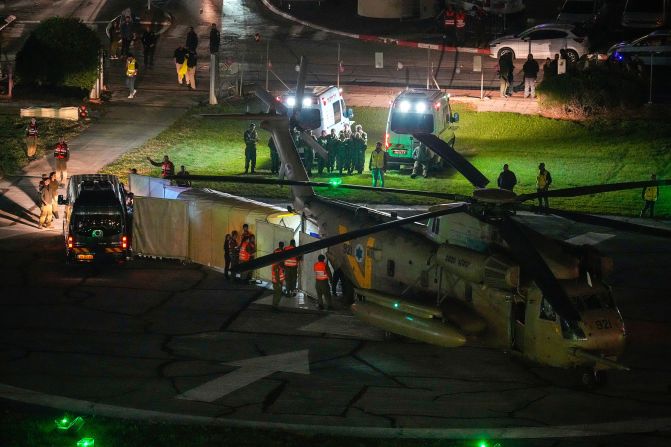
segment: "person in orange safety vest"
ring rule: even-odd
[[[271,265],[271,276],[273,288],[273,298],[272,305],[274,310],[277,310],[281,299],[282,293],[282,285],[285,280],[284,267],[283,269],[282,263],[276,263]],[[284,250],[284,242],[280,241],[277,248],[274,251],[274,253],[282,253]]]
[[[330,284],[330,280],[332,276],[331,271],[325,260],[325,256],[320,254],[318,257],[318,261],[314,264],[315,282],[315,286],[317,294],[318,306],[320,310],[324,309],[328,310],[332,308],[331,301]]]
[[[455,13],[455,31],[456,45],[459,46],[463,44],[465,36],[466,18],[466,13],[461,9]]]
[[[298,268],[300,260],[299,257],[292,257],[284,260],[284,265],[286,276],[286,290],[287,296],[295,296],[296,294],[297,280]],[[295,249],[296,243],[294,239],[292,239],[288,246],[284,247],[284,251],[287,251]]]
[[[67,180],[67,163],[69,159],[70,154],[68,146],[63,137],[61,136],[59,140],[54,149],[54,156],[56,164],[56,178],[59,184],[64,185]]]

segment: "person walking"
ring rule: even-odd
[[[245,174],[247,174],[251,164],[251,173],[254,174],[256,165],[256,145],[258,141],[258,134],[256,130],[256,125],[253,123],[251,123],[248,129],[244,132],[245,152]]]
[[[197,56],[197,52],[189,50],[187,57],[186,64],[187,66],[186,83],[190,88],[192,90],[196,90],[196,78]]]
[[[536,81],[539,70],[539,65],[534,59],[532,54],[529,54],[524,64],[522,69],[524,77],[524,98],[535,98],[535,91]]]
[[[280,166],[280,160],[276,145],[272,136],[268,139],[268,146],[270,151],[271,169],[271,174],[279,174]]]
[[[153,62],[157,37],[153,30],[148,29],[144,31],[141,39],[143,47],[143,51],[144,65],[147,68],[153,67],[154,63]]]
[[[130,16],[125,16],[121,25],[120,26],[120,31],[122,43],[121,52],[121,57],[126,57],[129,55],[130,45],[133,38],[133,34],[131,18]]]
[[[315,275],[315,285],[318,303],[318,308],[321,310],[328,310],[332,308],[331,301],[331,292],[330,281],[332,274],[330,269],[325,261],[325,256],[321,253],[318,257],[318,261],[314,264],[313,268]]]
[[[194,30],[193,26],[191,26],[187,34],[186,39],[186,47],[189,51],[196,52],[198,44],[198,37]]]
[[[126,72],[125,70],[126,78],[126,85],[129,90],[129,94],[128,98],[133,99],[136,93],[135,84],[135,80],[137,76],[138,72],[138,65],[136,60],[133,54],[129,54],[127,58],[126,65]]]
[[[61,185],[65,185],[67,178],[67,162],[69,161],[70,153],[68,145],[65,141],[64,137],[60,136],[59,140],[54,149],[54,155],[56,167],[56,176],[58,177],[58,181]]]
[[[422,176],[427,179],[430,166],[432,155],[428,147],[421,142],[413,151],[413,159],[415,160],[411,177],[412,179],[416,178],[419,173],[420,169],[422,170]]]
[[[654,186],[648,186],[643,188],[641,195],[641,197],[645,202],[644,208],[640,211],[640,217],[645,217],[647,211],[649,213],[649,217],[652,218],[654,217],[654,211],[655,203],[659,196],[659,189],[656,185]],[[656,174],[651,174],[651,180],[654,181],[658,180]]]
[[[177,78],[178,84],[182,85],[182,81],[186,76],[186,72],[188,68],[186,64],[186,59],[188,52],[186,48],[180,45],[174,52],[174,60],[177,74]]]
[[[273,288],[273,298],[272,305],[274,310],[277,310],[282,296],[282,287],[285,280],[285,275],[284,270],[281,263],[275,263],[271,265],[271,277]],[[274,249],[274,253],[280,253],[284,251],[284,242],[280,241],[278,244],[278,248]]]
[[[56,178],[56,172],[52,171],[49,175],[49,180],[50,180],[48,188],[49,188],[52,196],[52,214],[54,219],[59,219],[58,196],[59,183]]]
[[[296,296],[297,284],[298,269],[300,261],[299,257],[291,257],[286,259],[285,259],[283,264],[286,276],[286,290],[287,296]],[[296,243],[293,238],[289,243],[289,245],[284,247],[284,251],[290,251],[296,249]]]
[[[509,96],[509,91],[511,84],[510,78],[512,74],[513,68],[512,54],[509,52],[501,55],[499,59],[499,68],[498,66],[500,85],[500,96],[506,98]]]
[[[209,37],[209,50],[210,54],[218,54],[220,46],[220,33],[215,23],[212,22]]]
[[[53,219],[52,209],[53,198],[50,186],[50,180],[48,177],[43,180],[43,186],[40,191],[39,202],[40,209],[39,226],[40,229],[51,228]]]
[[[540,162],[539,167],[539,173],[537,176],[537,183],[536,181],[538,195],[539,207],[539,212],[545,212],[549,207],[549,203],[548,199],[547,192],[552,182],[552,178],[550,172],[545,169],[545,164]]]
[[[497,181],[498,187],[501,189],[512,191],[517,183],[516,177],[513,171],[510,170],[508,164],[503,164],[503,170],[500,174]]]
[[[36,120],[35,118],[31,118],[25,132],[26,138],[26,154],[29,160],[33,160],[35,157],[37,149],[38,139],[39,133]]]
[[[174,174],[174,166],[173,162],[169,159],[168,155],[164,155],[163,162],[157,162],[153,161],[149,156],[147,159],[153,166],[161,167],[161,177],[164,178],[172,177]]]
[[[120,24],[119,20],[114,20],[111,25],[109,31],[109,39],[110,43],[109,48],[109,60],[115,60],[119,59],[119,53],[120,43],[121,37]]]
[[[369,165],[369,169],[372,174],[372,186],[377,187],[378,179],[380,183],[380,187],[384,188],[384,174],[387,168],[387,152],[382,149],[383,146],[381,142],[377,142],[375,150],[371,154]]]

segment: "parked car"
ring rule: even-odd
[[[590,24],[595,22],[598,9],[598,0],[566,0],[561,8],[556,20],[557,23],[564,24]]]
[[[588,53],[589,46],[586,31],[578,26],[570,24],[540,24],[515,35],[504,36],[490,42],[490,56],[497,58],[506,53],[513,53],[513,58],[524,59],[529,53],[533,54],[535,59],[544,59],[548,57],[552,58],[561,49],[566,49],[569,61],[576,62],[582,56]]]
[[[663,27],[666,24],[669,7],[669,0],[627,0],[622,16],[621,23],[623,27],[630,28],[645,28],[650,29]]]
[[[637,39],[632,42],[622,42],[612,46],[607,53],[609,59],[618,62],[629,62],[633,57],[638,57],[644,65],[662,65],[671,66],[671,30],[658,30]]]

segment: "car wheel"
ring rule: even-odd
[[[497,56],[500,59],[502,55],[511,53],[513,59],[517,58],[515,57],[515,53],[514,52],[511,48],[505,47],[503,48],[502,48],[498,51]]]
[[[579,59],[579,55],[578,54],[575,50],[570,50],[570,49],[566,51],[568,61],[573,64],[577,63]]]

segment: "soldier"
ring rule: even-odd
[[[338,137],[335,132],[335,129],[332,128],[330,133],[328,137],[328,140],[326,145],[326,149],[328,153],[328,159],[327,168],[329,173],[333,172],[335,168],[336,157],[338,150]]]
[[[346,165],[347,151],[347,144],[344,130],[340,130],[336,146],[336,167],[340,175],[342,175],[343,171],[347,169]]]
[[[246,130],[244,134],[245,150],[245,174],[247,174],[251,163],[251,173],[254,174],[255,172],[256,160],[256,144],[258,141],[258,135],[256,129],[256,125],[253,123],[251,123],[248,130]]]
[[[362,125],[356,125],[355,130],[355,132],[357,132],[360,134],[362,139],[363,139],[365,144],[367,145],[368,139],[367,133],[362,129]]]
[[[308,175],[312,175],[311,169],[314,163],[314,151],[311,146],[300,138],[300,133],[299,135],[300,140],[303,147],[304,161],[304,165],[306,169]],[[314,136],[310,130],[310,137],[316,141]]]
[[[59,140],[54,149],[54,156],[56,164],[56,172],[59,179],[60,184],[63,185],[67,182],[67,163],[69,159],[70,154],[68,146],[63,137],[61,136]]]
[[[325,256],[321,254],[318,257],[318,261],[314,264],[315,282],[315,286],[317,294],[318,306],[320,310],[324,309],[328,310],[332,307],[331,302],[330,280],[332,276],[330,269],[325,261]]]
[[[292,257],[284,260],[284,268],[286,276],[286,290],[287,296],[295,296],[296,292],[298,267],[300,261],[299,257]],[[288,251],[292,250],[296,248],[296,243],[294,239],[292,239],[288,246],[284,247],[284,251]]]
[[[422,170],[422,176],[427,179],[428,175],[428,171],[430,166],[432,155],[428,147],[421,143],[413,151],[413,159],[415,160],[411,176],[414,180],[418,174],[421,167]]]
[[[272,136],[268,139],[268,146],[270,151],[271,169],[271,174],[279,174],[280,165],[280,161],[279,156],[276,145]]]
[[[351,175],[353,171],[353,162],[354,144],[352,134],[345,130],[345,139],[343,143],[343,154],[344,166],[347,171],[347,175]]]
[[[273,286],[273,300],[272,302],[273,310],[277,310],[281,299],[282,293],[282,284],[285,280],[285,276],[283,267],[281,263],[276,263],[271,265],[271,278]],[[280,241],[277,248],[274,251],[274,253],[279,253],[283,252],[284,248],[284,242]]]
[[[356,131],[353,136],[350,143],[351,147],[352,165],[351,163],[352,169],[356,170],[358,174],[362,174],[364,168],[365,162],[366,143],[361,133]]]
[[[29,160],[34,160],[37,148],[38,136],[39,132],[38,131],[36,119],[32,117],[26,129],[26,141],[27,149],[26,154]]]
[[[327,172],[331,172],[328,168],[328,164],[330,156],[327,156],[326,161],[320,154],[318,157],[318,172],[321,176],[325,167],[327,168]],[[321,147],[328,152],[327,148],[329,141],[329,137],[324,129],[322,130],[321,135],[317,140]]]
[[[659,196],[659,190],[658,186],[648,186],[643,189],[641,195],[642,198],[645,202],[644,208],[640,211],[640,217],[644,217],[649,210],[649,217],[652,218],[654,217],[654,211],[655,203]],[[651,178],[652,182],[657,180],[656,174],[652,174]]]
[[[228,248],[230,259],[230,266],[229,270],[239,264],[239,249],[238,238],[239,234],[236,230],[232,231],[228,240]],[[235,279],[235,273],[230,277]],[[227,272],[225,269],[225,275]]]
[[[39,203],[40,207],[40,211],[39,224],[40,229],[47,228],[51,228],[52,224],[53,217],[52,212],[52,202],[53,202],[51,189],[49,188],[50,183],[50,179],[48,177],[43,180],[43,186],[40,192]]]

